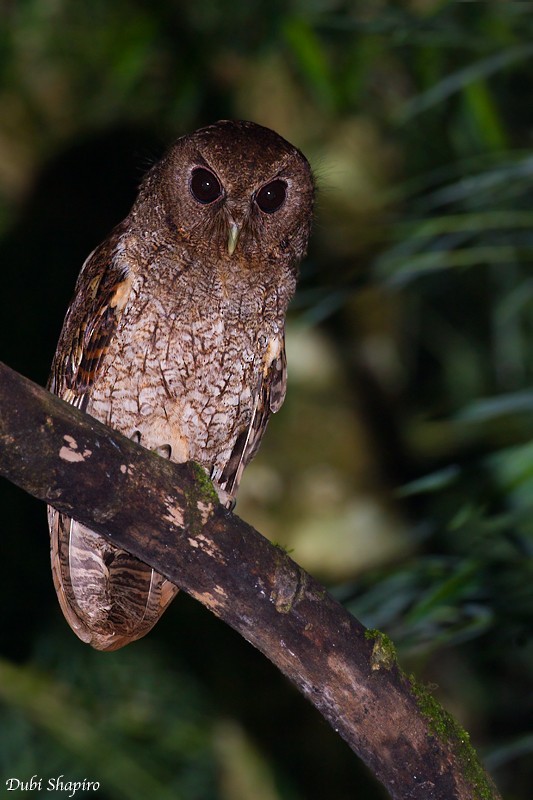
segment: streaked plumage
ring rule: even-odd
[[[299,151],[272,131],[251,123],[222,121],[178,140],[146,176],[130,214],[85,261],[65,321],[52,367],[50,390],[150,449],[177,462],[192,459],[203,465],[212,477],[223,503],[233,503],[244,468],[257,450],[271,412],[276,412],[284,401],[286,382],[284,327],[286,309],[295,288],[298,263],[305,254],[312,216],[313,184],[308,163]],[[174,596],[178,589],[146,565],[79,524],[49,508],[54,583],[65,617],[79,637],[100,650],[114,650],[148,633]]]

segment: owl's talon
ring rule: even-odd
[[[131,434],[130,439],[131,440],[138,444],[140,444],[141,439],[141,435],[140,431],[136,430]]]
[[[237,502],[235,498],[230,498],[232,499],[227,500],[224,507],[224,511],[227,516],[230,516],[233,512],[236,506],[236,502]]]
[[[170,459],[172,450],[170,444],[164,444],[156,447],[153,451],[163,458]]]

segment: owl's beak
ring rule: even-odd
[[[236,247],[241,229],[239,225],[232,220],[229,225],[228,242],[228,255],[232,256],[236,248]]]

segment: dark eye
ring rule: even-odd
[[[256,197],[256,202],[260,209],[267,213],[272,213],[278,210],[282,205],[285,200],[287,187],[284,181],[277,179],[265,185],[258,193]]]
[[[194,198],[202,204],[209,204],[221,196],[222,190],[220,183],[214,174],[209,170],[202,168],[198,168],[193,171],[190,182],[190,190]]]

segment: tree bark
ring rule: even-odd
[[[90,527],[150,565],[209,608],[269,658],[315,706],[364,761],[394,799],[457,800],[496,798],[500,797],[469,744],[467,735],[430,695],[399,669],[391,642],[378,631],[368,631],[295,562],[238,517],[223,510],[203,469],[192,463],[177,465],[153,454],[0,364],[0,473],[31,494]]]

